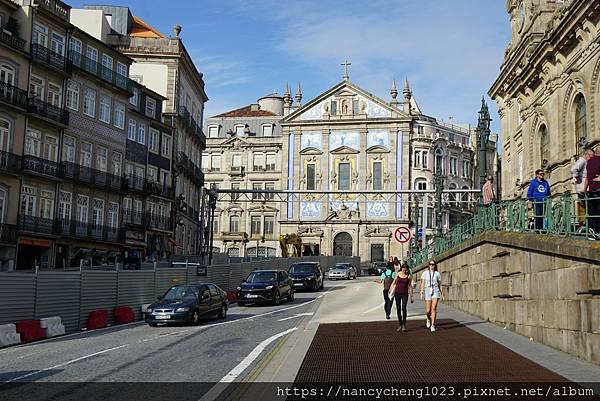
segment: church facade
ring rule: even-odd
[[[346,75],[341,82],[303,105],[300,87],[293,98],[288,86],[283,96],[272,95],[262,109],[272,114],[256,117],[256,105],[208,118],[206,128],[208,135],[204,166],[209,170],[209,157],[217,152],[229,167],[234,168],[233,153],[248,153],[237,158],[248,173],[241,187],[251,189],[254,182],[263,181],[268,173],[255,170],[253,152],[271,148],[277,165],[269,173],[280,173],[279,178],[269,176],[270,188],[290,191],[284,202],[270,202],[255,195],[246,205],[228,199],[217,203],[219,229],[215,231],[214,250],[234,255],[251,257],[266,254],[278,235],[296,233],[302,237],[304,255],[344,255],[361,256],[363,261],[383,261],[389,256],[407,257],[410,244],[398,242],[393,235],[398,227],[408,228],[415,197],[396,192],[411,189],[434,190],[434,173],[439,165],[443,173],[445,189],[473,189],[473,149],[469,127],[444,123],[422,113],[406,81],[400,94],[394,82],[390,91],[390,99],[385,101],[351,82]],[[471,206],[466,199],[445,197],[443,227],[460,222]],[[221,173],[206,175],[207,188],[212,183],[220,188],[241,188],[235,182],[241,178]],[[425,234],[431,234],[434,227],[433,196],[431,196],[428,211],[421,214],[419,226],[425,226]],[[255,226],[262,217],[275,217],[275,225],[268,235],[258,232]],[[232,241],[230,226],[232,213],[240,215],[239,243]],[[266,138],[262,133],[262,126],[268,121],[274,128]],[[260,252],[263,238],[265,250]]]

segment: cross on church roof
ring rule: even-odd
[[[344,80],[348,80],[349,79],[348,70],[348,66],[352,64],[346,60],[344,60],[346,61],[340,64],[344,66],[344,74],[343,78]]]

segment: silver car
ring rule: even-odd
[[[331,268],[328,273],[328,280],[343,279],[347,280],[352,279],[356,279],[357,276],[355,268],[351,264],[347,263],[338,263]]]

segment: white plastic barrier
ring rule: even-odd
[[[16,332],[16,326],[13,324],[6,324],[4,325],[0,325],[0,347],[8,346],[21,343],[20,334]]]
[[[52,317],[44,318],[40,319],[40,326],[45,330],[47,339],[48,338],[66,334],[65,333],[65,328],[59,316],[54,316],[56,317]]]

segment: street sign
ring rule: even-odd
[[[411,233],[409,229],[405,227],[397,227],[394,233],[394,238],[400,243],[405,243],[411,240]]]
[[[423,235],[423,228],[419,228],[418,231],[418,237],[422,237]]]

